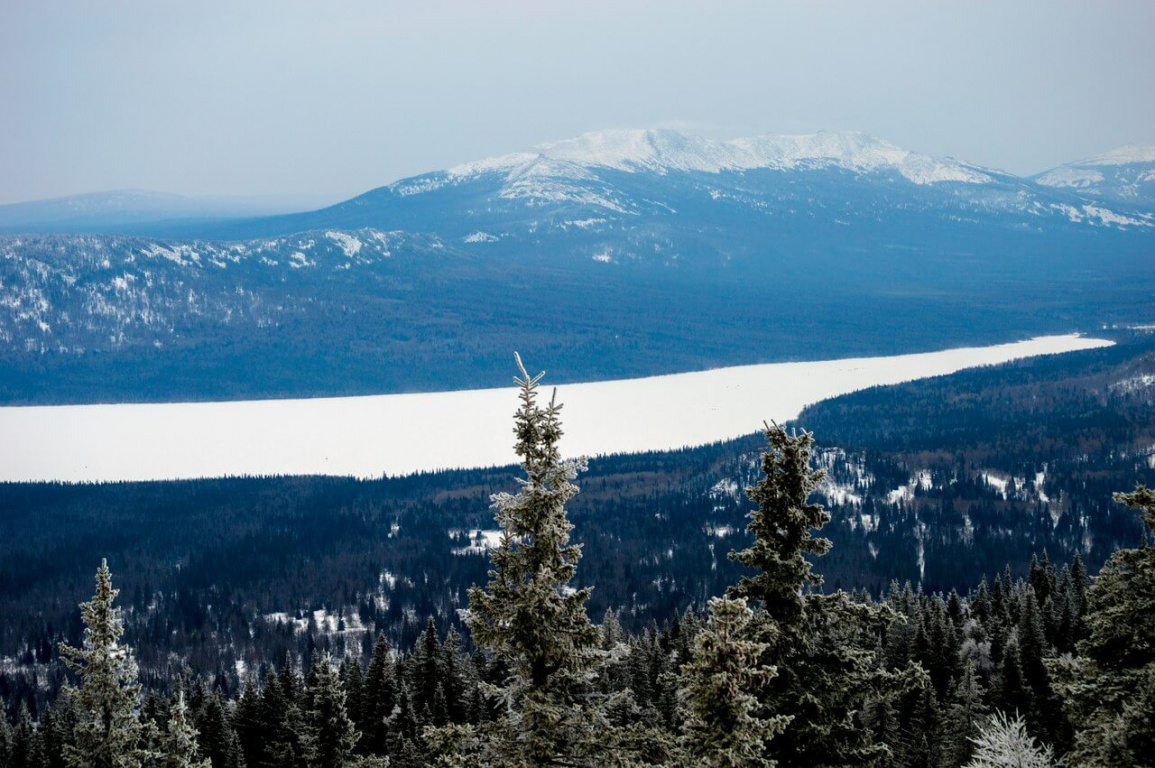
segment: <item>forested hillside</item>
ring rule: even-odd
[[[14,717],[0,719],[0,764],[17,768],[63,765],[168,766],[601,766],[893,765],[923,766],[1051,765],[1057,754],[1073,765],[1149,765],[1153,740],[1155,548],[1116,550],[1092,583],[1080,556],[1057,568],[1044,553],[1018,580],[1010,568],[964,592],[931,593],[894,582],[875,599],[867,590],[832,590],[820,575],[833,543],[817,536],[833,519],[812,497],[829,482],[825,470],[816,468],[812,434],[768,425],[747,490],[746,536],[724,555],[742,570],[706,602],[631,632],[611,608],[597,625],[590,621],[590,590],[578,576],[583,554],[608,544],[575,544],[566,506],[577,495],[586,460],[561,458],[561,404],[538,402],[538,381],[523,369],[515,433],[521,466],[518,491],[492,495],[496,531],[472,538],[458,555],[489,549],[490,571],[470,588],[460,612],[472,654],[454,628],[442,637],[432,616],[415,642],[395,652],[383,631],[374,636],[355,615],[312,614],[300,625],[291,616],[267,617],[280,635],[304,634],[309,643],[251,667],[240,661],[235,675],[192,671],[181,652],[139,667],[106,561],[97,570],[95,595],[79,608],[84,643],[47,639],[30,650],[20,673],[5,677]],[[138,636],[137,652],[149,656],[175,625],[157,609],[155,596],[131,607],[161,632]],[[1155,493],[1141,486],[1113,499],[1155,533]],[[179,569],[212,573],[212,564],[190,562]],[[224,639],[210,631],[199,638],[208,645]],[[51,702],[41,703],[45,673]],[[387,593],[369,600],[387,606]]]
[[[8,659],[0,684],[10,702],[30,674],[59,681],[51,665],[58,636],[77,641],[80,621],[72,597],[87,590],[93,550],[110,557],[125,591],[126,629],[146,671],[172,673],[171,652],[197,672],[237,682],[239,671],[278,661],[287,649],[301,655],[330,636],[366,650],[373,632],[383,631],[403,647],[412,642],[431,615],[443,632],[453,622],[471,584],[483,580],[494,535],[487,498],[511,487],[511,467],[366,481],[337,478],[261,478],[99,485],[16,484],[0,486],[0,607],[9,618],[0,629],[0,655]],[[799,422],[819,434],[814,462],[830,474],[816,493],[834,515],[825,532],[837,545],[822,564],[827,587],[879,591],[896,579],[930,591],[968,588],[1009,565],[1018,577],[1033,554],[1068,563],[1078,554],[1093,572],[1114,549],[1136,543],[1140,529],[1131,514],[1109,501],[1112,490],[1140,481],[1155,484],[1155,360],[1150,337],[1139,333],[1113,348],[1031,360],[837,398],[806,410]],[[593,615],[613,607],[624,625],[634,630],[706,601],[740,574],[724,554],[744,542],[745,487],[757,477],[758,438],[681,451],[594,459],[570,508],[577,539],[585,544]]]

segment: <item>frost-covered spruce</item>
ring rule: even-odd
[[[584,459],[561,459],[559,445],[562,432],[556,394],[544,408],[537,403],[539,382],[544,374],[530,376],[518,356],[520,403],[515,419],[516,450],[525,474],[518,494],[498,493],[492,499],[503,537],[493,554],[488,589],[471,588],[466,622],[476,642],[504,660],[512,669],[507,689],[510,723],[517,735],[517,745],[531,761],[547,764],[575,749],[589,723],[582,723],[584,677],[600,663],[599,634],[584,610],[591,590],[570,588],[582,550],[568,540],[572,527],[564,506],[579,490],[572,481],[585,467]]]
[[[888,607],[852,601],[846,593],[823,594],[817,591],[822,582],[806,556],[818,557],[830,550],[831,541],[812,535],[829,521],[831,515],[808,499],[825,474],[809,468],[813,436],[805,431],[790,433],[777,424],[764,429],[768,447],[762,457],[763,478],[746,493],[758,507],[750,513],[747,529],[754,541],[747,549],[730,553],[731,558],[756,571],[729,589],[728,597],[747,599],[756,609],[749,631],[767,646],[761,663],[778,671],[761,690],[759,717],[792,716],[781,735],[767,742],[766,757],[788,765],[854,765],[875,763],[887,753],[887,745],[875,742],[861,715],[871,695],[882,699],[924,683],[925,674],[916,666],[894,673],[883,670],[876,657],[877,638],[898,616]]]
[[[998,711],[974,740],[975,750],[972,758],[965,768],[1048,768],[1054,764],[1053,749],[1039,744],[1027,733],[1026,724],[1021,715],[1012,719]]]
[[[697,635],[691,659],[682,670],[684,685],[681,695],[689,713],[682,736],[683,749],[693,764],[709,768],[753,768],[775,764],[764,757],[765,742],[781,732],[790,719],[790,715],[777,715],[768,719],[759,718],[757,692],[777,673],[774,668],[761,665],[768,645],[750,638],[747,629],[754,615],[743,599],[713,598],[709,605],[710,614],[706,627]]]
[[[188,709],[182,691],[169,709],[168,722],[160,735],[155,763],[158,768],[211,768],[211,762],[207,759],[197,759],[198,753],[197,732],[190,719]]]
[[[83,648],[74,648],[61,643],[60,651],[66,665],[80,679],[79,687],[66,689],[64,696],[71,698],[77,720],[74,726],[72,743],[65,745],[66,764],[78,768],[138,768],[148,756],[145,729],[139,718],[140,687],[137,666],[128,647],[118,644],[124,630],[118,610],[112,606],[119,591],[112,588],[111,572],[104,560],[96,574],[96,590],[92,600],[80,605],[85,630]]]
[[[585,613],[591,589],[572,587],[582,548],[570,542],[572,527],[564,505],[579,492],[573,481],[586,466],[584,458],[562,460],[559,447],[562,431],[556,393],[544,407],[538,403],[538,387],[544,373],[531,377],[517,356],[520,407],[515,416],[516,451],[525,474],[517,493],[502,493],[492,496],[495,518],[502,531],[500,543],[491,555],[492,567],[486,589],[475,586],[469,590],[470,608],[462,614],[475,642],[510,669],[504,685],[488,691],[502,700],[504,716],[475,728],[460,725],[426,730],[425,738],[442,756],[444,765],[587,766],[646,764],[646,753],[662,754],[662,746],[653,746],[646,733],[613,729],[605,715],[607,699],[596,692],[595,674],[605,661],[600,632]]]

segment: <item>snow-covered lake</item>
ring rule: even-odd
[[[197,403],[99,405],[0,408],[0,481],[116,481],[276,474],[399,475],[423,470],[507,464],[514,461],[511,417],[517,406],[516,389],[511,388],[338,398]],[[630,452],[696,445],[756,432],[764,420],[787,421],[810,403],[876,385],[891,384],[1019,358],[1109,346],[1110,341],[1065,334],[994,346],[895,356],[746,366],[627,380],[559,385],[558,398],[565,404],[563,452],[568,455]]]

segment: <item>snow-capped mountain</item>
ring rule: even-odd
[[[573,168],[609,168],[630,172],[694,171],[716,173],[764,168],[779,170],[833,168],[862,172],[893,169],[915,184],[928,184],[943,181],[982,183],[992,180],[983,170],[948,158],[938,158],[906,151],[862,132],[823,132],[806,135],[763,136],[725,141],[717,141],[669,130],[611,130],[584,134],[576,138],[540,146],[533,150],[466,164],[450,169],[449,176],[461,177],[496,171],[520,176],[540,166],[552,169]]]
[[[32,399],[63,385],[84,387],[95,373],[106,390],[119,375],[133,391],[168,392],[178,385],[194,395],[326,394],[504,383],[504,361],[513,347],[554,356],[559,332],[580,350],[570,364],[573,378],[641,374],[848,351],[876,353],[959,343],[960,328],[969,341],[981,341],[979,329],[1071,330],[1071,317],[1099,324],[1127,292],[1155,290],[1155,211],[945,158],[910,152],[863,133],[824,133],[717,141],[670,131],[603,131],[397,181],[334,206],[304,213],[239,220],[155,223],[125,228],[130,234],[0,236],[0,359],[10,363],[9,376],[0,375],[0,398]],[[522,299],[549,296],[529,312]],[[838,337],[826,333],[826,322],[841,323]]]
[[[667,130],[612,130],[593,133],[398,181],[327,209],[290,216],[266,218],[213,229],[221,237],[255,237],[332,227],[371,227],[435,232],[455,242],[479,232],[490,236],[468,241],[478,243],[541,236],[544,227],[607,231],[619,226],[633,231],[676,228],[709,229],[721,217],[744,214],[754,229],[773,218],[779,227],[843,226],[851,222],[894,229],[902,221],[945,222],[1042,230],[1056,227],[1155,228],[1149,211],[1088,196],[953,159],[912,152],[859,132],[759,137],[719,141]]]
[[[1155,145],[1143,146],[1134,145],[1117,149],[1083,160],[1063,165],[1038,175],[1033,179],[1040,185],[1077,191],[1081,193],[1132,205],[1155,207]]]

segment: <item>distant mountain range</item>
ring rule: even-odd
[[[633,375],[735,363],[902,351],[1147,319],[1155,265],[1155,211],[1150,204],[1151,150],[1130,148],[1026,178],[956,160],[913,153],[859,132],[715,141],[672,131],[604,131],[398,181],[331,207],[303,213],[245,218],[139,218],[115,227],[117,234],[25,234],[0,238],[0,399],[22,402],[335,394],[494,385],[505,381],[511,349],[535,354],[563,379]],[[0,208],[0,223],[12,230],[12,213]]]
[[[0,205],[0,233],[120,233],[136,227],[164,222],[205,222],[276,214],[299,209],[307,199],[300,196],[236,197],[193,197],[146,190],[127,189],[76,195],[4,205]],[[321,199],[313,197],[314,204]]]
[[[1070,191],[1147,210],[1155,206],[1155,146],[1128,146],[1026,178],[956,160],[906,151],[862,132],[835,132],[716,141],[669,130],[609,130],[405,179],[327,208],[306,213],[269,216],[289,207],[291,198],[198,198],[138,190],[122,190],[0,206],[0,232],[19,234],[77,233],[199,237],[238,237],[288,234],[323,227],[377,227],[394,230],[403,221],[433,223],[399,200],[447,189],[470,193],[472,188],[499,183],[495,198],[537,207],[566,203],[614,214],[639,214],[662,201],[636,198],[614,183],[613,172],[635,175],[709,174],[725,188],[728,175],[756,176],[765,171],[777,172],[769,179],[755,180],[759,187],[802,171],[841,171],[854,175],[859,183],[903,181],[921,187],[953,183],[975,185],[964,197],[977,205],[1036,215],[1056,214],[1110,224],[1153,223],[1150,216],[1116,222],[1110,212],[1090,211],[1039,195],[1040,187]],[[718,201],[724,190],[705,189]]]

